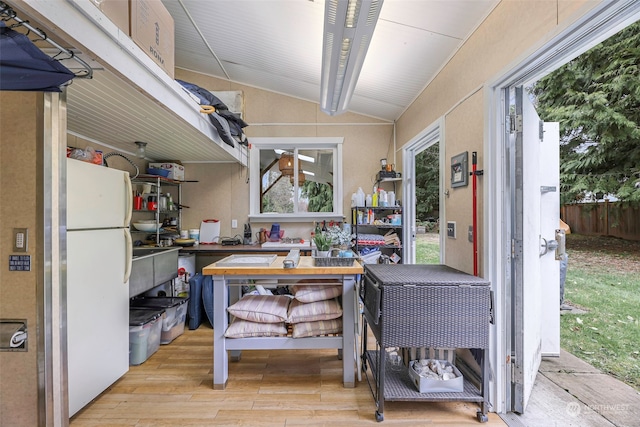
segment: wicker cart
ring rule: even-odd
[[[383,421],[384,401],[458,401],[477,402],[481,405],[476,416],[480,422],[487,422],[488,364],[486,357],[489,339],[489,328],[491,313],[491,293],[488,281],[442,265],[416,265],[366,264],[360,287],[360,297],[363,302],[362,366],[377,406],[376,421]],[[390,347],[407,348],[465,348],[474,349],[480,364],[481,377],[473,381],[465,374],[462,392],[434,392],[420,393],[412,381],[407,370],[404,366],[399,370],[387,363],[387,351]],[[376,340],[375,350],[367,350],[367,330],[369,326]]]

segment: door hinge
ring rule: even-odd
[[[508,118],[510,133],[522,132],[523,119],[523,115],[517,115],[513,114],[508,116]]]
[[[522,242],[512,238],[511,243],[511,255],[512,259],[517,257],[521,257],[523,248]]]

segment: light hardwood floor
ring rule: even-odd
[[[342,363],[335,350],[293,350],[243,351],[241,362],[229,362],[229,380],[225,390],[213,390],[212,383],[213,330],[206,322],[195,331],[187,330],[169,345],[164,345],[143,364],[131,367],[128,373],[71,419],[71,427],[92,426],[288,426],[359,426],[364,425],[401,426],[506,426],[497,414],[489,413],[489,423],[479,424],[475,416],[478,407],[475,403],[385,402],[384,421],[378,424],[375,419],[375,403],[364,376],[355,388],[343,388],[342,383]]]

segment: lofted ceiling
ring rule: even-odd
[[[175,21],[175,63],[177,67],[319,103],[323,30],[324,0],[162,0]],[[498,2],[497,0],[385,0],[350,106],[349,111],[391,121],[396,120],[420,93]]]
[[[150,159],[170,159],[188,162],[239,162],[246,165],[247,153],[240,146],[231,148],[222,142],[207,117],[199,112],[199,106],[168,76],[147,72],[156,65],[149,59],[134,53],[139,50],[127,35],[123,35],[89,2],[75,0],[43,2],[35,0],[24,0],[15,4],[28,20],[31,16],[49,34],[56,34],[81,56],[97,61],[93,79],[75,79],[67,89],[68,129],[71,134],[135,155],[134,141],[148,141],[147,154]],[[319,103],[323,30],[324,0],[162,0],[175,22],[175,66],[245,85]],[[385,0],[368,52],[349,107],[349,111],[393,122],[399,118],[497,4],[499,0]]]

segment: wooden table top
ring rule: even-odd
[[[312,256],[301,256],[297,268],[283,268],[283,261],[286,256],[279,256],[268,266],[232,266],[226,265],[218,267],[217,263],[213,263],[203,268],[202,275],[312,275],[335,274],[345,275],[362,274],[364,270],[361,264],[355,259],[352,266],[315,266]]]

